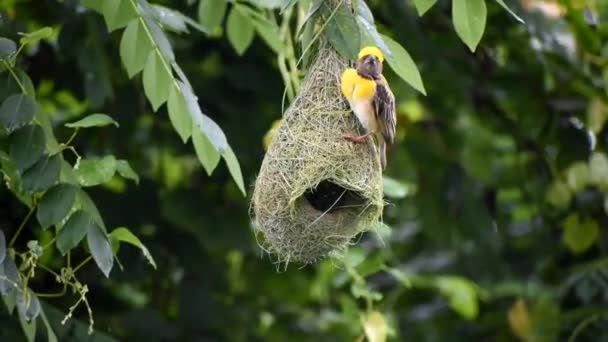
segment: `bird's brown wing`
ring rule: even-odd
[[[386,142],[392,144],[394,140],[396,123],[395,99],[393,94],[383,76],[381,79],[376,81],[377,85],[375,95],[373,101],[373,105],[378,121],[380,132]]]

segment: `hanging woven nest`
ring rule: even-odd
[[[269,147],[256,182],[252,200],[252,214],[257,237],[263,249],[278,258],[278,262],[290,262],[311,263],[325,256],[336,254],[345,249],[354,236],[363,231],[374,228],[380,219],[383,207],[382,173],[376,145],[370,140],[363,144],[355,144],[340,137],[345,133],[358,134],[360,130],[359,124],[339,90],[339,77],[348,65],[328,44],[321,44],[318,54],[303,82],[301,92],[284,114],[281,125],[273,141]]]

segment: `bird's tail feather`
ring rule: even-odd
[[[379,149],[380,159],[383,171],[386,167],[386,141],[385,143],[384,139],[380,138],[379,141]]]

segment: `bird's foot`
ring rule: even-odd
[[[370,133],[359,136],[351,134],[346,133],[341,135],[342,137],[343,138],[352,142],[357,143],[364,143],[369,135],[371,134],[368,134]]]

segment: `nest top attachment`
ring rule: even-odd
[[[303,83],[302,90],[293,103],[284,114],[281,125],[265,157],[255,185],[252,202],[252,213],[258,241],[264,250],[277,257],[279,263],[286,262],[311,263],[326,256],[340,253],[358,233],[375,227],[381,217],[383,206],[382,173],[377,150],[371,139],[367,144],[354,144],[340,137],[345,133],[358,134],[359,125],[339,91],[339,77],[348,65],[333,49],[326,46],[321,48]]]

